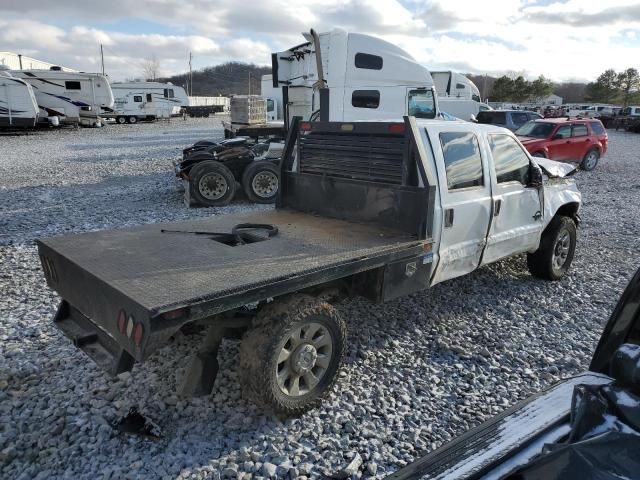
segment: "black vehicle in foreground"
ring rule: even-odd
[[[547,480],[588,479],[611,480],[640,478],[640,270],[638,270],[621,297],[603,332],[588,371],[560,382],[548,389],[529,398],[386,478],[399,480],[422,479],[457,480],[470,479]]]

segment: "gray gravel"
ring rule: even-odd
[[[636,268],[640,243],[640,174],[637,157],[640,135],[610,131],[611,150],[595,171],[577,176],[585,201],[575,263],[570,275],[556,284],[535,280],[527,273],[523,256],[505,261],[415,295],[380,306],[357,300],[339,306],[350,327],[349,354],[335,393],[321,407],[297,419],[282,420],[265,414],[243,400],[237,383],[238,343],[225,340],[221,354],[222,370],[211,397],[185,400],[176,396],[176,377],[188,365],[188,356],[198,348],[201,333],[179,337],[144,364],[115,380],[106,376],[53,327],[51,320],[59,298],[46,287],[32,241],[42,236],[225,213],[258,208],[242,201],[220,209],[186,209],[169,168],[183,146],[202,137],[222,136],[212,118],[133,126],[111,126],[103,130],[56,131],[30,137],[0,137],[0,470],[1,478],[314,478],[326,473],[345,478],[384,476],[541,388],[586,369],[609,312]],[[126,413],[134,405],[163,428],[163,439],[155,441],[117,435],[108,424]]]

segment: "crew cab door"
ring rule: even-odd
[[[539,187],[531,187],[531,169],[536,167],[531,165],[530,158],[517,140],[508,134],[490,133],[487,138],[493,161],[490,169],[493,186],[493,216],[485,250],[482,259],[482,265],[519,253],[537,249],[543,225]]]
[[[432,145],[437,172],[442,214],[438,247],[439,258],[432,277],[432,284],[469,273],[479,266],[491,216],[491,184],[486,161],[487,156],[486,143],[465,125],[457,125],[452,123],[451,125],[427,128],[427,134]]]

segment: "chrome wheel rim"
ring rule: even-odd
[[[277,383],[281,391],[286,395],[292,397],[300,397],[309,393],[317,386],[326,374],[329,367],[333,351],[333,344],[330,332],[326,327],[318,323],[313,322],[295,328],[288,336],[279,353],[276,366],[276,373]]]
[[[571,238],[568,230],[564,229],[560,231],[555,244],[553,252],[552,261],[552,265],[555,270],[561,270],[566,263],[569,254],[571,243]]]
[[[226,193],[228,189],[228,185],[226,179],[221,175],[217,173],[209,173],[204,175],[200,180],[198,186],[200,194],[205,198],[209,200],[217,200],[223,197]]]
[[[273,172],[266,170],[255,175],[252,181],[252,191],[258,196],[262,198],[268,198],[276,194],[278,189],[278,177]]]

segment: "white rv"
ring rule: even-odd
[[[100,74],[62,71],[57,67],[53,67],[49,70],[12,70],[12,75],[28,82],[32,87],[40,108],[45,110],[48,116],[59,116],[62,123],[77,124],[88,126],[98,126],[102,124],[100,114],[104,111],[111,111],[114,104],[113,94],[107,77]]]
[[[284,113],[285,120],[289,121],[295,116],[302,116],[305,120],[318,118],[320,111],[321,91],[329,91],[328,97],[322,97],[330,121],[385,119],[396,119],[408,114],[424,118],[435,118],[438,108],[433,80],[428,70],[417,62],[406,52],[393,44],[372,36],[335,29],[327,33],[315,34],[303,34],[308,42],[272,55],[273,88],[282,89],[282,102],[286,107]],[[318,43],[320,54],[318,58]]]
[[[36,125],[38,120],[39,110],[33,90],[29,84],[22,80],[14,77],[6,70],[0,68],[0,127],[17,128],[30,128]]]
[[[189,106],[189,101],[184,89],[170,83],[150,82],[135,82],[112,83],[111,86],[115,100],[112,114],[105,113],[105,116],[114,117],[119,124],[135,123],[141,120],[154,120],[160,118],[168,118],[185,106]]]

